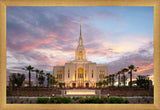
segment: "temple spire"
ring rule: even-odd
[[[83,43],[81,31],[81,21],[80,23],[80,34],[79,41],[79,45],[83,45]]]

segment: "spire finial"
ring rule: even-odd
[[[79,41],[79,45],[83,45],[82,37],[81,32],[81,21],[80,23],[80,34]]]

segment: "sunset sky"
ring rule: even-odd
[[[43,70],[47,72],[53,73],[53,66],[58,65],[63,65],[67,62],[71,61],[75,59],[75,50],[78,44],[78,40],[80,32],[80,22],[82,22],[82,31],[83,43],[85,47],[86,51],[87,60],[95,62],[98,64],[103,64],[108,66],[109,74],[112,74],[132,64],[139,67],[138,71],[135,73],[133,73],[133,80],[139,75],[151,75],[150,78],[153,79],[153,31],[154,33],[153,24],[153,7],[7,7],[7,78],[10,73],[20,72],[26,74],[27,78],[29,74],[21,69],[26,66],[31,65],[38,69]],[[35,83],[35,74],[32,74],[32,78]],[[129,78],[129,74],[127,77]]]

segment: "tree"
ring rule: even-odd
[[[59,86],[60,88],[65,87],[65,83],[59,83]]]
[[[13,88],[14,88],[16,83],[17,87],[23,86],[22,85],[25,79],[25,75],[23,74],[18,73],[14,73],[12,74],[11,74],[9,78]]]
[[[121,77],[121,82],[125,88],[125,86],[126,82],[128,78],[124,75]]]
[[[112,81],[112,75],[109,75],[108,78],[108,82],[111,87]]]
[[[10,75],[9,78],[9,83],[11,84],[10,87],[11,85],[13,90],[15,87],[15,79],[16,75],[15,77],[16,74],[14,73]]]
[[[104,78],[106,79],[107,84],[106,84],[108,88],[108,82],[109,76],[105,76]]]
[[[51,76],[51,74],[49,73],[46,74],[47,78],[47,87],[49,87]]]
[[[36,87],[38,87],[38,74],[41,72],[37,69],[33,71],[37,72],[36,73]]]
[[[50,84],[54,86],[55,85],[59,82],[58,81],[57,82],[55,76],[52,76],[51,74],[50,83]]]
[[[132,73],[133,71],[136,72],[138,67],[133,66],[135,65],[132,65],[128,66],[129,71],[128,74],[130,74],[130,85],[128,86],[132,87]]]
[[[120,87],[120,77],[121,71],[119,71],[116,73],[118,76],[118,87]]]
[[[136,77],[136,82],[139,87],[147,89],[149,88],[149,78],[147,74],[147,76],[143,75],[138,75],[137,79]]]
[[[123,81],[122,79],[124,86],[124,88],[126,83],[126,79],[127,77],[125,75],[126,72],[128,72],[128,70],[129,69],[126,68],[122,69],[121,73],[124,75],[122,77]]]
[[[26,68],[22,68],[23,70],[28,71],[29,71],[29,87],[31,87],[31,72],[35,71],[33,69],[35,68],[30,65],[28,66],[24,67]]]
[[[106,84],[107,86],[107,81],[106,80],[102,80],[104,81],[102,82],[105,88]]]
[[[44,73],[42,69],[40,72],[40,75],[38,79],[40,85],[43,86],[45,78],[43,75],[44,75]]]
[[[99,81],[98,84],[100,87],[104,84],[103,83],[102,81]]]
[[[114,86],[115,80],[114,76],[115,77],[114,73],[113,75],[112,73],[111,78],[112,86]]]

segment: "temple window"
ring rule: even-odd
[[[57,71],[57,79],[58,81],[62,81],[62,71]]]
[[[94,74],[92,69],[92,77],[93,79],[93,74]]]
[[[104,71],[99,71],[99,80],[104,80]]]

